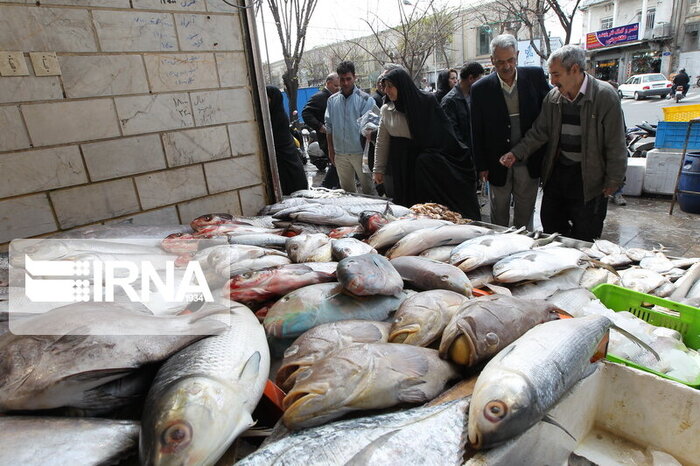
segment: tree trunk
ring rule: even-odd
[[[283,75],[283,81],[285,89],[287,94],[289,105],[289,118],[291,123],[295,119],[293,113],[297,108],[297,92],[299,88],[299,84],[297,74],[298,74],[297,70],[291,70],[287,69],[289,70]],[[290,76],[292,77],[290,80]]]

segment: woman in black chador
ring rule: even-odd
[[[275,86],[267,86],[266,90],[268,98],[278,170],[279,177],[283,194],[286,195],[298,190],[307,189],[308,185],[302,162],[299,156],[289,128],[290,123],[283,106],[283,101],[281,92]]]
[[[476,193],[476,176],[468,148],[458,141],[446,116],[433,95],[418,90],[406,71],[402,69],[396,69],[386,74],[383,81],[386,96],[391,101],[382,107],[376,147],[374,173],[375,182],[382,183],[385,174],[390,175],[394,188],[394,202],[407,207],[417,203],[434,202],[442,204],[468,218],[480,220],[480,211]]]

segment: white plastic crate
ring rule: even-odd
[[[641,196],[642,194],[647,162],[647,158],[631,157],[628,160],[625,184],[623,188],[623,194],[629,196]]]
[[[644,176],[643,189],[644,193],[659,194],[673,194],[682,157],[682,151],[673,151],[654,149],[647,152],[646,171]]]

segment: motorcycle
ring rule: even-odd
[[[646,157],[647,151],[653,149],[655,144],[656,130],[657,125],[653,125],[646,121],[644,121],[633,128],[628,128],[626,132],[626,140],[628,152],[631,157]]]
[[[683,93],[684,87],[680,85],[677,85],[675,91],[675,102],[678,103],[679,103],[684,96],[684,91]]]

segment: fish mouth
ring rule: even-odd
[[[398,329],[391,332],[388,339],[392,343],[405,343],[412,335],[416,333],[420,330],[420,326],[417,324],[413,324]]]
[[[460,365],[469,366],[473,364],[473,360],[476,357],[474,344],[471,339],[464,335],[461,335],[455,339],[450,346],[448,352],[450,359],[454,362]]]
[[[305,390],[291,391],[283,400],[283,407],[285,411],[291,411],[306,403],[311,399],[321,396],[325,395],[325,391],[309,389]]]
[[[468,439],[470,444],[472,448],[477,449],[475,450],[481,449],[482,445],[482,439],[478,432],[474,431],[475,432],[468,432]]]
[[[277,374],[276,379],[277,385],[284,390],[288,392],[292,389],[296,381],[298,375],[309,367],[309,364],[292,364],[288,366],[280,368]]]

